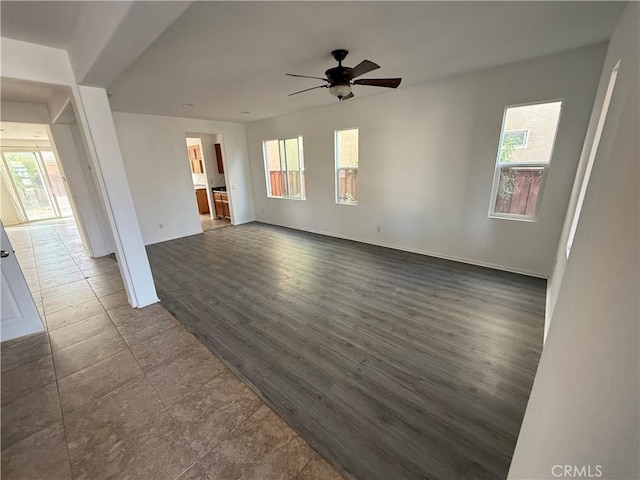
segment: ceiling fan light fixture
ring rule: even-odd
[[[329,92],[332,96],[337,97],[339,101],[347,100],[353,98],[352,85],[358,85],[391,88],[397,88],[400,84],[402,78],[368,78],[364,79],[356,78],[372,71],[381,68],[377,64],[368,60],[364,60],[353,68],[342,65],[342,62],[349,52],[341,49],[330,52],[339,65],[325,71],[326,78],[304,75],[286,73],[287,76],[317,79],[327,83],[308,88],[289,94],[291,96],[321,88],[328,88]]]
[[[348,84],[341,84],[337,85],[333,85],[329,87],[329,93],[334,96],[338,97],[340,99],[350,94],[352,90],[351,91],[351,86]]]

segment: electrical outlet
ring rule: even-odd
[[[159,225],[160,230],[161,229],[163,229],[163,225],[161,222]]]
[[[376,231],[379,232],[381,232],[381,228],[380,225],[377,225],[376,227]]]

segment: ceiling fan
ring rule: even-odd
[[[343,49],[339,49],[331,52],[331,54],[338,63],[338,66],[329,69],[325,71],[326,78],[302,75],[291,74],[287,73],[288,76],[307,78],[311,78],[325,81],[328,83],[289,94],[289,96],[320,88],[328,88],[330,94],[337,97],[340,102],[354,97],[351,86],[356,85],[364,85],[391,88],[396,88],[400,85],[402,78],[368,79],[357,79],[355,78],[381,67],[370,60],[364,60],[359,64],[353,68],[342,66],[342,61],[345,59],[349,52]]]

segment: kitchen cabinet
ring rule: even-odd
[[[201,149],[199,145],[195,145],[191,146],[188,146],[188,151],[191,167],[192,173],[200,174],[204,173],[203,160]]]
[[[210,212],[209,206],[207,198],[207,193],[205,188],[200,188],[195,190],[196,199],[198,208],[200,214],[206,214]]]
[[[214,191],[214,199],[215,213],[218,218],[223,218],[230,219],[230,214],[228,196],[227,192],[220,192]]]
[[[221,145],[216,143],[214,145],[216,158],[218,171],[221,174],[225,173],[224,172],[223,160],[222,158]]]

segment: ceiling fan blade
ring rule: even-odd
[[[290,94],[287,96],[291,96],[294,95],[308,91],[319,88],[327,88],[327,85],[321,85],[319,86],[313,87],[299,91]]]
[[[352,92],[347,95],[341,98],[340,101],[348,100],[349,99],[354,97],[355,96]]]
[[[293,74],[285,73],[285,75],[294,77],[309,78],[327,81],[328,83],[328,79],[320,77],[310,76]]]
[[[382,87],[392,88],[396,88],[400,85],[402,78],[387,78],[385,79],[366,79],[354,80],[354,85],[362,85]]]
[[[380,66],[368,60],[364,60],[351,70],[351,77],[352,79],[374,70],[380,68]]]

